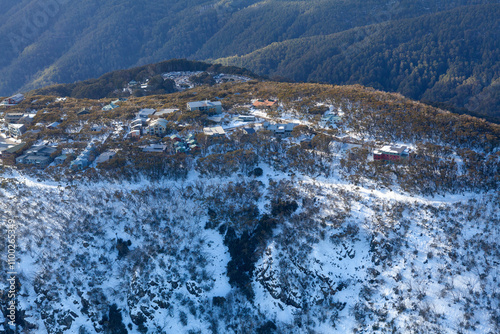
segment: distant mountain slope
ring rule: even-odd
[[[355,29],[332,35],[290,40],[280,43],[275,43],[242,57],[233,57],[217,60],[222,63],[245,67],[262,74],[283,76],[300,81],[316,81],[343,84],[359,83],[388,91],[396,91],[414,99],[443,103],[449,107],[462,108],[475,114],[500,120],[500,27],[499,23],[500,11],[500,4],[463,7],[446,12]]]
[[[474,3],[488,3],[488,0],[420,1],[405,0],[395,3],[379,0],[332,0],[290,1],[272,0],[268,1],[248,0],[182,0],[140,2],[128,0],[91,0],[76,2],[61,0],[36,1],[32,0],[1,0],[0,27],[0,95],[41,87],[48,84],[73,82],[99,76],[109,71],[152,63],[173,58],[212,59],[238,54],[248,53],[272,43],[300,37],[329,34],[360,26],[431,13]]]
[[[310,1],[263,1],[242,11],[236,12],[222,28],[196,53],[195,57],[202,59],[209,58],[216,54],[227,55],[241,55],[273,43],[296,38],[326,35],[358,27],[405,18],[415,17],[451,9],[462,6],[481,3],[488,3],[492,1],[470,1],[466,0],[452,1],[418,1],[404,0],[400,1],[362,0],[334,1],[330,0],[314,0]]]

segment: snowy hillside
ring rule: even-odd
[[[495,333],[499,331],[500,292],[498,287],[499,231],[498,193],[426,197],[350,185],[335,177],[315,179],[291,176],[265,168],[263,177],[203,178],[193,175],[185,181],[68,184],[38,181],[20,176],[2,179],[1,208],[3,219],[12,218],[17,223],[20,325],[37,333],[126,333],[223,333],[227,332],[284,333],[344,333],[356,331],[470,333]],[[264,213],[273,221],[271,230],[260,228]],[[228,276],[229,261],[237,262],[239,273]],[[284,203],[298,203],[295,211],[276,204],[279,199]],[[223,192],[225,205],[213,207]],[[249,282],[235,276],[244,274],[246,269]],[[259,209],[249,214],[252,204]],[[228,249],[236,244],[242,249]]]
[[[0,264],[0,333],[254,333],[500,333],[500,294],[499,283],[500,245],[500,126],[476,118],[457,115],[394,95],[355,86],[337,86],[249,81],[202,86],[167,95],[96,100],[31,96],[5,112],[0,144],[3,165],[0,170],[0,225],[2,257]],[[32,123],[11,125],[28,117]]]

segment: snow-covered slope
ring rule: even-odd
[[[353,186],[340,177],[317,178],[281,173],[261,164],[265,174],[258,178],[233,175],[227,178],[206,178],[192,172],[185,181],[147,181],[127,182],[99,181],[74,184],[32,179],[21,175],[3,175],[0,192],[1,232],[6,236],[8,218],[16,222],[18,295],[17,324],[31,333],[325,333],[373,332],[422,333],[498,333],[500,329],[500,291],[498,287],[499,243],[499,194],[495,192],[426,197],[369,186]],[[5,290],[2,296],[3,330],[9,332],[6,305],[9,299]],[[6,283],[8,268],[2,260],[1,274]],[[2,251],[7,253],[6,237],[1,239]]]

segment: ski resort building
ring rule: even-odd
[[[6,113],[4,117],[4,121],[7,123],[15,123],[19,120],[24,117],[24,114],[22,113]]]
[[[2,101],[1,105],[14,105],[18,104],[24,100],[24,95],[22,94],[16,94]]]
[[[203,131],[205,135],[210,136],[224,136],[225,134],[225,133],[224,129],[220,126],[215,126],[217,127],[207,127],[203,128]]]
[[[26,143],[23,143],[19,144],[4,150],[1,153],[2,163],[5,165],[14,165],[16,161],[16,157],[17,157],[22,154],[23,151],[27,144]]]
[[[164,119],[156,119],[151,122],[149,126],[145,128],[145,133],[150,134],[148,135],[164,136],[166,133],[167,129],[168,121]]]
[[[207,100],[205,101],[201,101],[189,102],[187,103],[187,107],[189,111],[209,111],[218,113],[222,113],[222,105],[220,101],[218,101],[212,102]]]
[[[391,161],[395,161],[408,158],[409,154],[407,146],[389,145],[388,145],[376,150],[373,154],[373,156],[374,160]]]
[[[265,122],[264,121],[263,126],[266,130],[272,131],[276,137],[284,138],[290,136],[294,128],[294,127],[298,125],[297,123],[276,124],[270,124],[269,122]]]
[[[16,164],[26,164],[33,165],[39,167],[45,167],[49,165],[52,160],[51,155],[57,151],[57,149],[53,147],[47,146],[34,146],[28,150],[22,155],[16,158]]]
[[[86,168],[90,165],[90,163],[94,161],[95,155],[95,149],[93,144],[89,144],[84,150],[76,159],[71,162],[70,167],[71,169],[76,170],[82,170]]]
[[[12,137],[17,138],[23,135],[26,131],[26,126],[23,124],[10,124],[8,125],[9,135]]]

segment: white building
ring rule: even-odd
[[[188,102],[187,105],[189,111],[210,111],[218,113],[222,113],[222,105],[220,101],[210,102],[212,101],[205,100],[207,101],[202,101]]]

